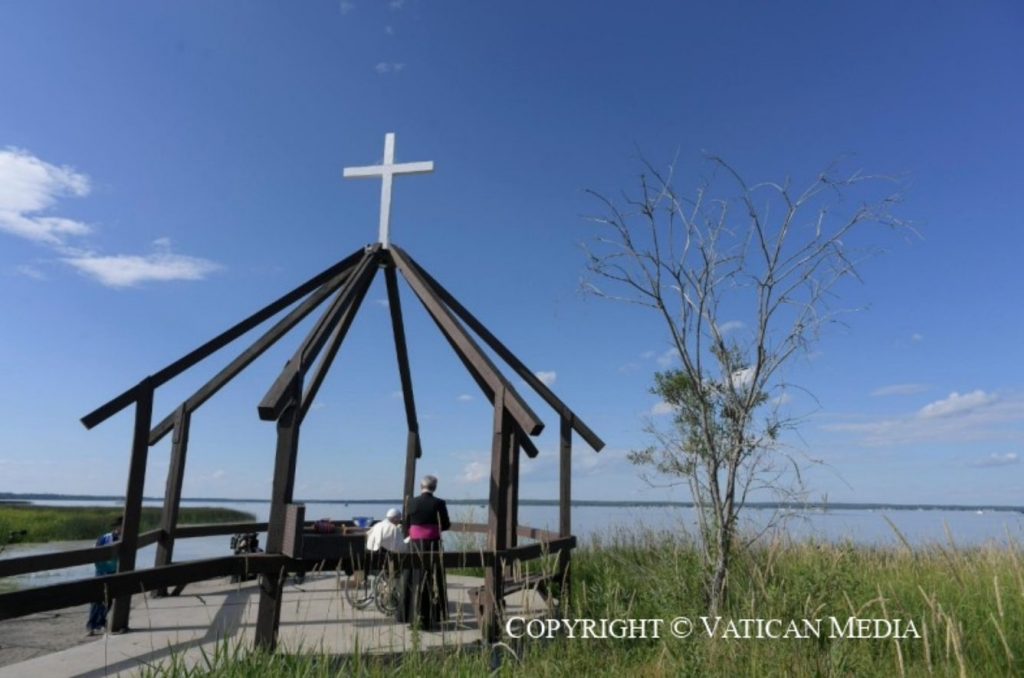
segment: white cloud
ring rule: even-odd
[[[390,397],[393,399],[402,399],[403,397],[403,392],[400,390],[395,390],[390,393]]]
[[[826,424],[822,430],[858,434],[865,445],[882,446],[928,442],[942,444],[954,442],[974,442],[987,440],[1020,438],[1011,428],[1024,421],[1024,399],[1018,397],[1004,398],[979,390],[962,395],[955,393],[945,399],[931,403],[917,411],[906,416],[862,422]]]
[[[640,357],[645,360],[649,360],[654,358],[657,355],[655,351],[648,350],[640,354]]]
[[[997,398],[994,394],[988,394],[981,390],[976,390],[963,395],[956,392],[951,393],[948,398],[928,404],[919,410],[918,415],[925,418],[948,417],[962,414],[995,402]]]
[[[64,258],[65,262],[97,280],[105,286],[116,288],[129,287],[148,281],[203,280],[207,275],[222,268],[219,264],[205,259],[166,252],[159,252],[148,255],[110,255],[106,256],[90,253]]]
[[[373,69],[379,74],[400,73],[405,67],[405,63],[393,62],[378,62]]]
[[[730,379],[733,388],[738,391],[747,390],[751,385],[754,378],[754,368],[750,367],[733,372]]]
[[[45,273],[39,269],[33,266],[26,264],[16,266],[15,270],[18,274],[37,280],[42,281],[48,279]]]
[[[785,405],[792,402],[792,397],[788,392],[783,392],[778,396],[771,400],[775,405],[780,406]]]
[[[385,308],[389,308],[389,302],[388,298],[384,297],[382,298],[378,298],[373,300],[374,303],[380,306]]]
[[[391,10],[397,10],[401,9],[404,5],[405,0],[390,0],[388,5]]]
[[[913,333],[910,338],[913,343],[919,343],[923,341],[925,336],[919,333]]]
[[[671,414],[675,412],[674,407],[669,403],[664,401],[660,401],[651,408],[650,414],[654,416],[661,416]]]
[[[669,349],[657,356],[656,361],[659,367],[667,368],[674,364],[679,358],[679,351],[674,347]]]
[[[468,394],[460,394],[456,399],[457,401],[462,402],[469,402],[473,400],[472,396]]]
[[[557,376],[556,371],[536,371],[535,375],[544,385],[549,386],[555,383]]]
[[[979,468],[1004,466],[1016,464],[1020,462],[1019,454],[1013,452],[1009,452],[1004,454],[993,453],[986,457],[975,462],[969,465]]]
[[[55,246],[63,245],[67,236],[79,236],[88,234],[92,230],[87,224],[67,218],[52,216],[43,216],[38,214],[54,206],[60,197],[85,197],[91,190],[89,178],[67,166],[59,167],[46,162],[20,149],[8,148],[0,152],[0,229],[19,237]]]
[[[344,15],[348,13],[355,8],[356,4],[348,0],[341,0],[339,4],[339,9],[340,13]]]
[[[910,383],[908,384],[896,384],[880,387],[871,392],[871,396],[876,397],[899,396],[915,395],[926,391],[928,387],[923,384]]]
[[[723,335],[729,334],[729,333],[743,329],[746,325],[742,321],[736,320],[728,321],[718,326],[719,333]]]
[[[164,236],[153,241],[154,253],[147,255],[103,255],[81,247],[67,244],[68,236],[85,236],[93,231],[87,224],[60,216],[44,216],[39,213],[56,205],[59,197],[84,197],[90,193],[90,178],[69,167],[52,165],[20,149],[8,148],[0,152],[0,230],[50,246],[61,255],[63,261],[110,287],[127,287],[146,281],[197,280],[220,268],[218,264],[205,259],[171,253],[171,239]],[[46,276],[32,266],[22,266],[17,269],[22,274],[41,279]]]
[[[477,483],[481,481],[489,475],[489,469],[487,465],[479,461],[472,461],[465,465],[459,477],[459,481],[463,483]]]
[[[394,29],[391,25],[387,25],[386,27],[385,25],[385,33],[390,36],[394,36]]]

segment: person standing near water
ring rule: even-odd
[[[88,635],[95,635],[106,628],[107,620],[107,606],[105,601],[92,602],[87,623]],[[118,516],[111,524],[111,531],[98,538],[95,545],[98,547],[110,545],[119,542],[123,520],[123,516]],[[116,573],[118,564],[117,558],[104,561],[96,561],[95,566],[95,576],[102,576]]]
[[[414,568],[402,571],[401,597],[396,615],[398,621],[405,622],[424,630],[435,630],[447,616],[447,604],[446,585],[442,554],[441,534],[451,526],[445,501],[434,496],[439,481],[435,476],[426,475],[421,482],[421,495],[410,500],[406,514],[402,521],[403,530],[409,539],[409,551],[414,554]]]

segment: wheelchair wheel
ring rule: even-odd
[[[374,602],[373,581],[370,576],[360,571],[356,571],[349,579],[347,585],[344,589],[345,599],[354,609],[364,609]]]
[[[382,573],[374,578],[373,587],[373,600],[378,610],[382,613],[389,616],[393,615],[397,610],[399,602],[400,590],[400,583],[399,578]]]

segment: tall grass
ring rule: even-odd
[[[19,534],[14,541],[29,542],[94,539],[110,530],[111,522],[123,512],[115,507],[74,506],[0,505],[0,544],[5,543],[12,532],[18,533],[25,531],[23,536]],[[255,516],[251,513],[224,508],[210,507],[183,507],[180,511],[179,524],[186,524],[255,521]],[[143,507],[140,530],[145,531],[156,528],[159,524],[161,509],[156,507]]]
[[[855,545],[777,540],[744,553],[736,561],[729,580],[730,598],[723,619],[879,618],[913,620],[922,638],[709,639],[699,624],[703,598],[698,554],[692,543],[671,535],[649,533],[616,536],[578,550],[573,559],[574,577],[569,617],[598,619],[631,618],[665,619],[660,639],[598,639],[506,640],[499,648],[466,647],[442,653],[410,652],[398,657],[361,656],[334,658],[320,654],[270,655],[225,645],[199,666],[189,667],[179,658],[149,672],[154,676],[208,675],[213,676],[273,675],[284,676],[382,675],[395,676],[484,675],[496,667],[500,675],[557,676],[574,675],[705,676],[1024,676],[1024,557],[1019,544],[965,548],[939,544],[922,547],[874,548]],[[681,640],[668,633],[668,620],[684,615],[699,623],[693,635]]]

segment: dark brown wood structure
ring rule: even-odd
[[[325,567],[359,568],[363,553],[361,537],[340,536],[328,542],[303,535],[304,513],[293,497],[301,425],[379,269],[384,270],[408,432],[405,454],[404,501],[413,495],[417,460],[422,451],[398,285],[399,272],[494,408],[488,519],[486,525],[455,524],[454,529],[487,533],[486,551],[444,553],[445,567],[484,567],[485,587],[477,593],[483,630],[490,639],[497,635],[503,593],[532,583],[513,579],[515,562],[557,556],[557,578],[565,601],[572,550],[576,542],[571,531],[571,467],[573,430],[597,452],[605,443],[495,336],[402,248],[377,244],[359,250],[82,418],[89,430],[132,405],[135,417],[121,541],[115,545],[1,560],[0,577],[89,563],[117,556],[118,574],[0,594],[0,620],[108,597],[113,600],[112,631],[128,630],[131,595],[151,590],[164,595],[172,586],[178,593],[186,583],[232,574],[260,574],[261,593],[256,634],[257,644],[274,648],[280,616],[282,584],[287,573]],[[277,439],[269,523],[178,526],[178,518],[192,415],[213,395],[328,299],[332,299],[258,405],[259,418],[276,423]],[[553,409],[559,418],[559,531],[549,532],[518,525],[520,451],[534,458],[539,453],[531,438],[543,431],[543,422],[477,342],[482,341]],[[155,426],[152,419],[155,390],[251,330],[293,306],[290,311]],[[174,541],[182,538],[267,530],[267,553],[174,563]],[[173,435],[161,524],[157,530],[139,534],[139,525],[148,449],[172,431]],[[154,542],[158,544],[153,568],[136,569],[137,550]],[[519,547],[519,537],[535,542]]]

